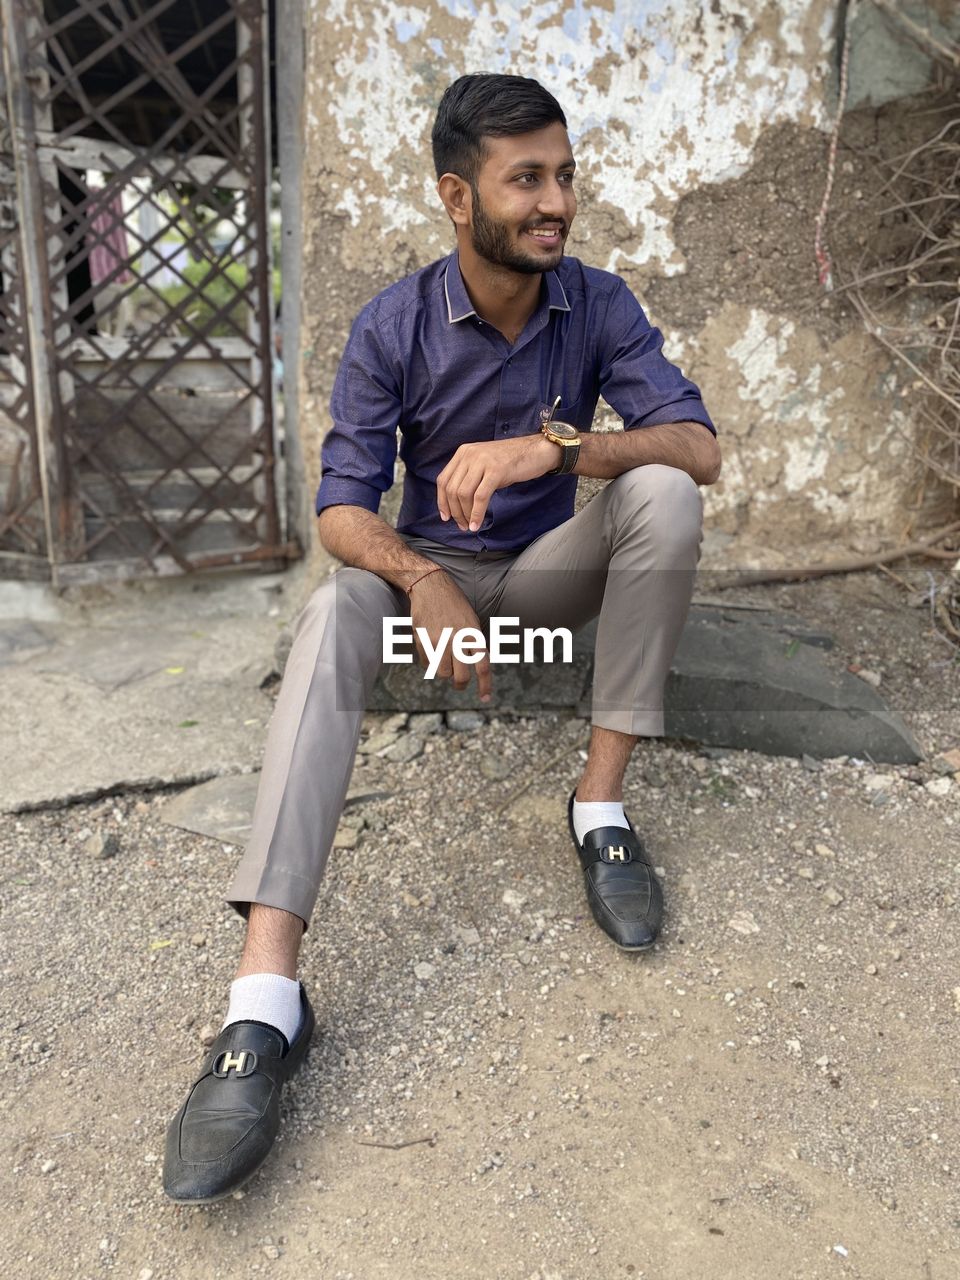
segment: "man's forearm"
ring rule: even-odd
[[[720,472],[720,450],[715,438],[707,428],[696,422],[663,424],[631,430],[600,433],[587,432],[582,435],[579,457],[574,472],[582,477],[613,478],[634,467],[655,463],[671,466],[686,471],[699,485],[710,485],[718,479]]]
[[[350,505],[336,505],[324,509],[319,516],[318,525],[321,543],[327,551],[349,566],[369,570],[404,591],[419,577],[434,567],[433,562],[411,550],[395,530],[379,516],[362,507]]]

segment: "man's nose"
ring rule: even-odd
[[[551,217],[561,220],[566,220],[569,215],[572,193],[571,189],[562,185],[558,180],[545,182],[538,205],[538,211],[545,217]]]

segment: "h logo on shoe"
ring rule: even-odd
[[[606,846],[601,851],[601,857],[603,861],[610,862],[617,861],[624,863],[631,861],[632,857],[630,851],[624,846]]]
[[[251,1051],[241,1050],[235,1057],[230,1050],[224,1050],[217,1058],[213,1066],[213,1075],[219,1078],[226,1078],[232,1069],[238,1077],[245,1077],[251,1074],[256,1066],[256,1054]]]

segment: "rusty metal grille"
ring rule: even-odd
[[[39,463],[36,445],[28,337],[24,321],[25,307],[19,246],[16,185],[10,136],[5,120],[0,117],[0,558],[8,573],[32,575],[41,571],[48,561]]]
[[[49,407],[38,429],[51,509],[51,556],[57,581],[75,581],[125,570],[168,572],[283,557],[289,550],[282,541],[276,500],[269,205],[270,167],[264,0],[4,0],[31,93],[21,108],[21,209],[31,212],[22,187],[32,185],[37,236],[24,238],[33,248],[44,356],[33,369],[49,386]]]

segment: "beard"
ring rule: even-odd
[[[476,253],[494,266],[523,274],[539,274],[557,268],[563,256],[566,227],[565,222],[561,232],[563,239],[553,258],[525,254],[520,248],[511,242],[509,228],[507,224],[490,216],[485,209],[477,187],[473,186],[473,222],[471,230],[472,247]]]

